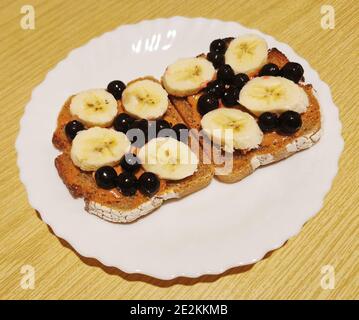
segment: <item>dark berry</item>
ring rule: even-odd
[[[293,82],[298,83],[302,78],[304,73],[304,69],[303,68],[300,64],[292,62],[287,62],[280,71],[280,75],[283,77],[293,81]]]
[[[261,76],[278,76],[280,71],[277,65],[272,63],[267,63],[269,64],[264,65],[260,71],[258,75]]]
[[[226,44],[224,40],[220,39],[215,39],[217,40],[212,41],[210,45],[210,50],[211,52],[224,53],[226,49]]]
[[[121,166],[124,171],[132,172],[136,172],[140,167],[140,162],[138,158],[135,154],[131,153],[128,153],[124,155],[121,160],[120,163]]]
[[[234,41],[234,37],[227,37],[222,40],[225,42],[227,48],[233,39]]]
[[[171,137],[175,139],[176,139],[176,135],[174,131],[172,130],[171,125],[170,123],[165,120],[161,119],[156,121],[157,122],[156,126],[157,132],[157,137]]]
[[[207,87],[205,88],[205,92],[209,94],[211,94],[218,98],[220,98],[224,92],[225,86],[223,82],[216,80],[207,84]]]
[[[143,146],[148,140],[148,124],[147,120],[143,119],[139,119],[141,120],[135,120],[126,134],[132,145],[139,148]]]
[[[207,113],[217,108],[218,108],[219,105],[218,98],[217,99],[214,95],[208,94],[202,94],[198,100],[198,104],[197,105],[198,111],[202,116]]]
[[[232,86],[228,86],[230,87],[226,88],[221,99],[223,104],[228,107],[232,107],[233,106],[238,105],[239,96],[240,90],[236,87]]]
[[[213,66],[217,69],[222,65],[224,64],[224,55],[220,53],[214,52],[210,52],[207,54],[207,58],[211,63],[212,61]]]
[[[140,129],[145,132],[147,131],[148,127],[148,121],[145,119],[137,119],[139,120],[135,120],[131,126],[130,129]]]
[[[265,112],[260,115],[258,121],[259,126],[263,132],[268,132],[272,131],[277,128],[278,124],[278,118],[276,114],[274,113],[269,112]]]
[[[244,73],[240,73],[235,75],[233,80],[232,83],[232,84],[240,90],[242,89],[245,84],[249,81],[249,76]]]
[[[176,135],[177,140],[186,143],[188,142],[188,138],[189,132],[188,127],[184,124],[181,123],[174,125],[173,128],[172,128]]]
[[[235,74],[231,66],[227,64],[225,64],[220,67],[217,72],[217,79],[227,84],[232,82],[234,78]]]
[[[116,180],[116,184],[118,189],[120,190],[123,195],[128,196],[132,196],[136,194],[137,188],[138,185],[136,176],[133,173],[129,172],[121,172],[123,173],[119,174]]]
[[[126,87],[126,86],[122,81],[118,80],[113,80],[115,81],[110,82],[107,87],[107,91],[112,94],[115,98],[116,100],[120,100],[123,92]]]
[[[85,129],[84,125],[80,122],[76,120],[74,120],[69,122],[68,122],[65,127],[65,132],[67,136],[70,140],[73,140],[78,132],[83,130]]]
[[[301,116],[299,113],[292,111],[287,111],[283,113],[282,113],[279,118],[279,128],[281,133],[286,134],[292,134],[299,130],[302,125],[302,121]]]
[[[155,194],[159,189],[160,185],[160,181],[157,176],[153,173],[149,172],[144,172],[140,177],[138,181],[138,187],[142,194],[143,194],[147,196],[151,196]]]
[[[96,170],[95,175],[95,180],[98,187],[105,189],[111,189],[115,187],[116,186],[116,182],[117,174],[114,168],[110,166],[103,166]]]
[[[160,132],[161,130],[171,128],[171,126],[169,122],[165,120],[161,119],[160,119],[156,121],[157,132]]]
[[[127,132],[131,127],[135,120],[134,118],[133,118],[129,115],[125,113],[121,113],[115,117],[113,124],[115,130],[122,132],[126,134]]]

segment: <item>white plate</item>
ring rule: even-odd
[[[52,70],[48,74],[46,78],[33,92],[31,100],[26,107],[16,145],[21,179],[26,187],[31,206],[40,212],[42,219],[54,230],[55,234],[70,243],[80,255],[97,259],[106,265],[116,267],[128,273],[138,272],[163,279],[170,279],[180,276],[195,277],[205,274],[219,274],[232,267],[253,263],[261,259],[268,251],[278,248],[288,239],[298,233],[305,222],[320,210],[324,198],[337,171],[338,160],[343,147],[338,110],[332,100],[329,88],[303,58],[299,57],[289,46],[257,31],[248,29],[237,23],[214,20],[175,17],[168,19],[161,19],[122,26],[93,40],[72,52]],[[60,108],[68,96],[81,90],[106,86],[111,80],[120,79],[126,82],[139,76],[148,75],[160,77],[167,65],[181,57],[191,57],[208,50],[210,42],[216,38],[234,36],[250,32],[262,35],[268,41],[269,47],[277,47],[287,55],[290,60],[298,62],[304,67],[306,81],[313,84],[317,91],[323,114],[323,137],[317,145],[284,161],[258,170],[252,175],[239,183],[228,185],[214,181],[205,189],[178,201],[170,201],[152,214],[130,225],[117,225],[102,220],[85,212],[83,200],[74,200],[60,179],[54,165],[54,159],[58,153],[50,143]]]

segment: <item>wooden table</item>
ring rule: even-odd
[[[262,1],[232,0],[132,1],[73,1],[69,0],[29,1],[36,10],[36,30],[23,30],[20,26],[20,9],[24,1],[2,0],[0,6],[1,42],[0,58],[1,114],[0,131],[1,169],[0,202],[1,214],[0,237],[0,297],[4,299],[29,299],[38,298],[65,299],[69,298],[148,299],[244,299],[254,298],[327,299],[359,298],[358,236],[359,224],[358,116],[359,110],[359,88],[357,79],[359,38],[358,21],[359,2],[355,0],[347,1],[290,1],[286,0]],[[54,235],[29,206],[24,188],[19,180],[14,144],[19,128],[19,122],[32,91],[44,78],[47,73],[74,48],[81,46],[89,40],[120,25],[158,17],[169,17],[174,15],[197,16],[237,21],[249,27],[256,28],[290,45],[318,71],[322,79],[330,85],[335,103],[340,109],[345,144],[345,150],[341,158],[339,172],[319,214],[307,223],[300,234],[287,242],[285,246],[254,266],[232,269],[219,276],[203,276],[197,279],[178,279],[171,281],[161,281],[141,275],[128,275],[113,268],[102,267],[94,260],[80,257],[65,243]],[[34,290],[25,290],[19,285],[22,276],[20,272],[22,265],[32,265],[36,271],[36,284]],[[321,16],[320,7],[327,2],[335,8],[335,29],[323,30],[320,23]],[[325,265],[332,265],[335,269],[335,289],[325,291],[321,286],[321,268]]]

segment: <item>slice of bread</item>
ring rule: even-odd
[[[313,89],[310,84],[305,85],[301,84],[308,96],[309,100],[309,106],[306,112],[302,116],[302,127],[295,134],[288,136],[282,135],[275,132],[265,133],[263,140],[258,149],[254,149],[247,152],[237,151],[233,152],[233,169],[228,173],[220,175],[216,169],[215,175],[217,179],[227,183],[231,183],[239,181],[253,172],[259,167],[268,164],[279,161],[292,155],[301,150],[309,148],[318,141],[320,137],[321,119],[320,107],[318,102],[314,95]],[[186,97],[187,98],[170,97],[171,101],[174,105],[189,127],[199,130],[201,129],[201,116],[197,110],[197,101],[201,94],[199,94]],[[268,51],[268,63],[274,63],[280,68],[284,66],[288,61],[287,57],[277,49],[273,48]],[[206,150],[211,150],[211,159],[218,159],[219,154],[223,156],[224,152],[220,147],[215,145],[211,148],[206,146],[211,143],[207,137],[198,137]],[[239,105],[234,108],[245,109]],[[220,164],[215,167],[220,168],[224,166]]]
[[[209,184],[214,174],[214,167],[210,164],[204,164],[202,160],[202,151],[196,152],[200,160],[197,171],[193,175],[181,180],[160,180],[160,189],[154,196],[150,197],[144,196],[138,191],[135,196],[128,197],[124,195],[116,189],[108,190],[102,189],[97,186],[95,181],[93,172],[86,172],[81,170],[73,164],[70,156],[71,142],[66,136],[64,128],[69,121],[76,119],[70,112],[70,105],[72,96],[65,103],[58,117],[57,127],[53,135],[53,145],[62,152],[55,160],[55,165],[62,180],[69,190],[72,195],[76,198],[83,198],[85,202],[85,209],[90,213],[112,222],[119,223],[129,223],[149,213],[160,206],[166,200],[174,198],[181,198],[203,188]],[[173,125],[177,123],[184,123],[183,119],[170,102],[168,108],[163,118]],[[118,112],[124,112],[121,101],[118,101]],[[121,167],[116,165],[115,169],[119,174],[121,171]],[[135,176],[140,176],[143,172],[141,169]]]

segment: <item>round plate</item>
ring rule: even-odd
[[[83,256],[95,258],[106,265],[116,267],[128,273],[141,273],[162,279],[171,279],[178,276],[195,277],[205,274],[219,274],[232,267],[253,263],[259,260],[269,251],[280,247],[285,241],[299,232],[303,224],[318,211],[337,171],[338,160],[343,147],[338,110],[332,100],[329,88],[303,58],[299,57],[290,47],[256,30],[250,30],[237,23],[214,20],[175,17],[168,19],[161,19],[122,26],[93,40],[72,52],[52,70],[47,75],[45,80],[34,90],[30,101],[26,107],[16,145],[21,179],[27,189],[30,205],[40,212],[42,219],[52,228],[56,235],[70,243],[77,252]],[[72,93],[91,88],[106,87],[111,80],[120,79],[126,82],[143,75],[152,75],[159,78],[169,64],[181,57],[191,57],[207,51],[212,40],[246,33],[259,34],[267,40],[269,47],[276,47],[287,55],[290,60],[298,62],[304,67],[306,82],[312,83],[317,92],[323,115],[323,134],[319,143],[310,149],[299,153],[284,161],[260,169],[239,183],[224,184],[214,180],[209,187],[178,201],[170,201],[148,216],[132,224],[124,225],[109,223],[87,213],[82,199],[73,199],[58,175],[53,161],[58,153],[52,145],[51,140],[58,114],[64,102]]]

